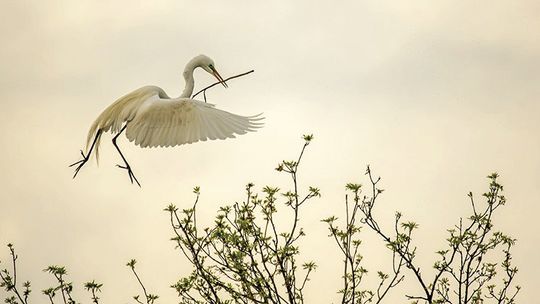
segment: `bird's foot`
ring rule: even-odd
[[[133,184],[134,180],[138,186],[141,187],[140,183],[139,182],[135,176],[129,165],[126,162],[124,166],[117,164],[117,167],[128,171],[128,175],[132,184]]]
[[[81,149],[80,152],[82,159],[68,166],[71,167],[78,165],[77,166],[75,169],[75,174],[74,172],[73,178],[75,178],[80,170],[86,163],[89,159],[89,155],[85,155]]]

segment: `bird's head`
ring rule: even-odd
[[[197,66],[199,66],[204,69],[208,73],[213,75],[226,89],[228,86],[216,69],[214,61],[212,59],[205,55],[200,55],[195,58],[196,60]]]

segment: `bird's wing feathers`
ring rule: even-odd
[[[103,111],[94,122],[88,132],[86,150],[88,150],[95,135],[96,137],[96,142],[95,153],[96,159],[99,159],[99,149],[101,134],[110,130],[113,133],[120,132],[124,122],[132,120],[138,112],[139,108],[149,100],[163,98],[168,98],[164,91],[160,88],[155,86],[145,86],[121,97]]]
[[[166,99],[157,98],[147,100],[140,108],[133,120],[129,122],[126,131],[126,135],[129,140],[142,147],[173,146],[192,143],[200,141],[219,139],[234,138],[236,134],[244,134],[249,131],[253,131],[262,126],[260,114],[253,116],[241,116],[217,109],[213,105],[188,98]]]

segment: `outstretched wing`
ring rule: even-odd
[[[166,147],[192,143],[200,141],[219,139],[234,138],[236,134],[244,134],[250,131],[254,131],[262,126],[260,114],[253,116],[241,116],[217,109],[211,104],[187,98],[165,99],[157,98],[146,101],[141,107],[134,118],[127,124],[126,135],[129,140],[142,147]]]

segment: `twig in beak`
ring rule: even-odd
[[[208,86],[194,94],[191,98],[194,98],[201,93],[205,92],[206,90],[211,88],[219,84],[223,84],[227,81],[252,73],[255,70],[250,70],[250,71],[230,77],[224,80],[222,79],[220,79],[220,81]],[[220,76],[219,76],[220,78],[222,77]],[[216,76],[215,74],[214,76]]]

